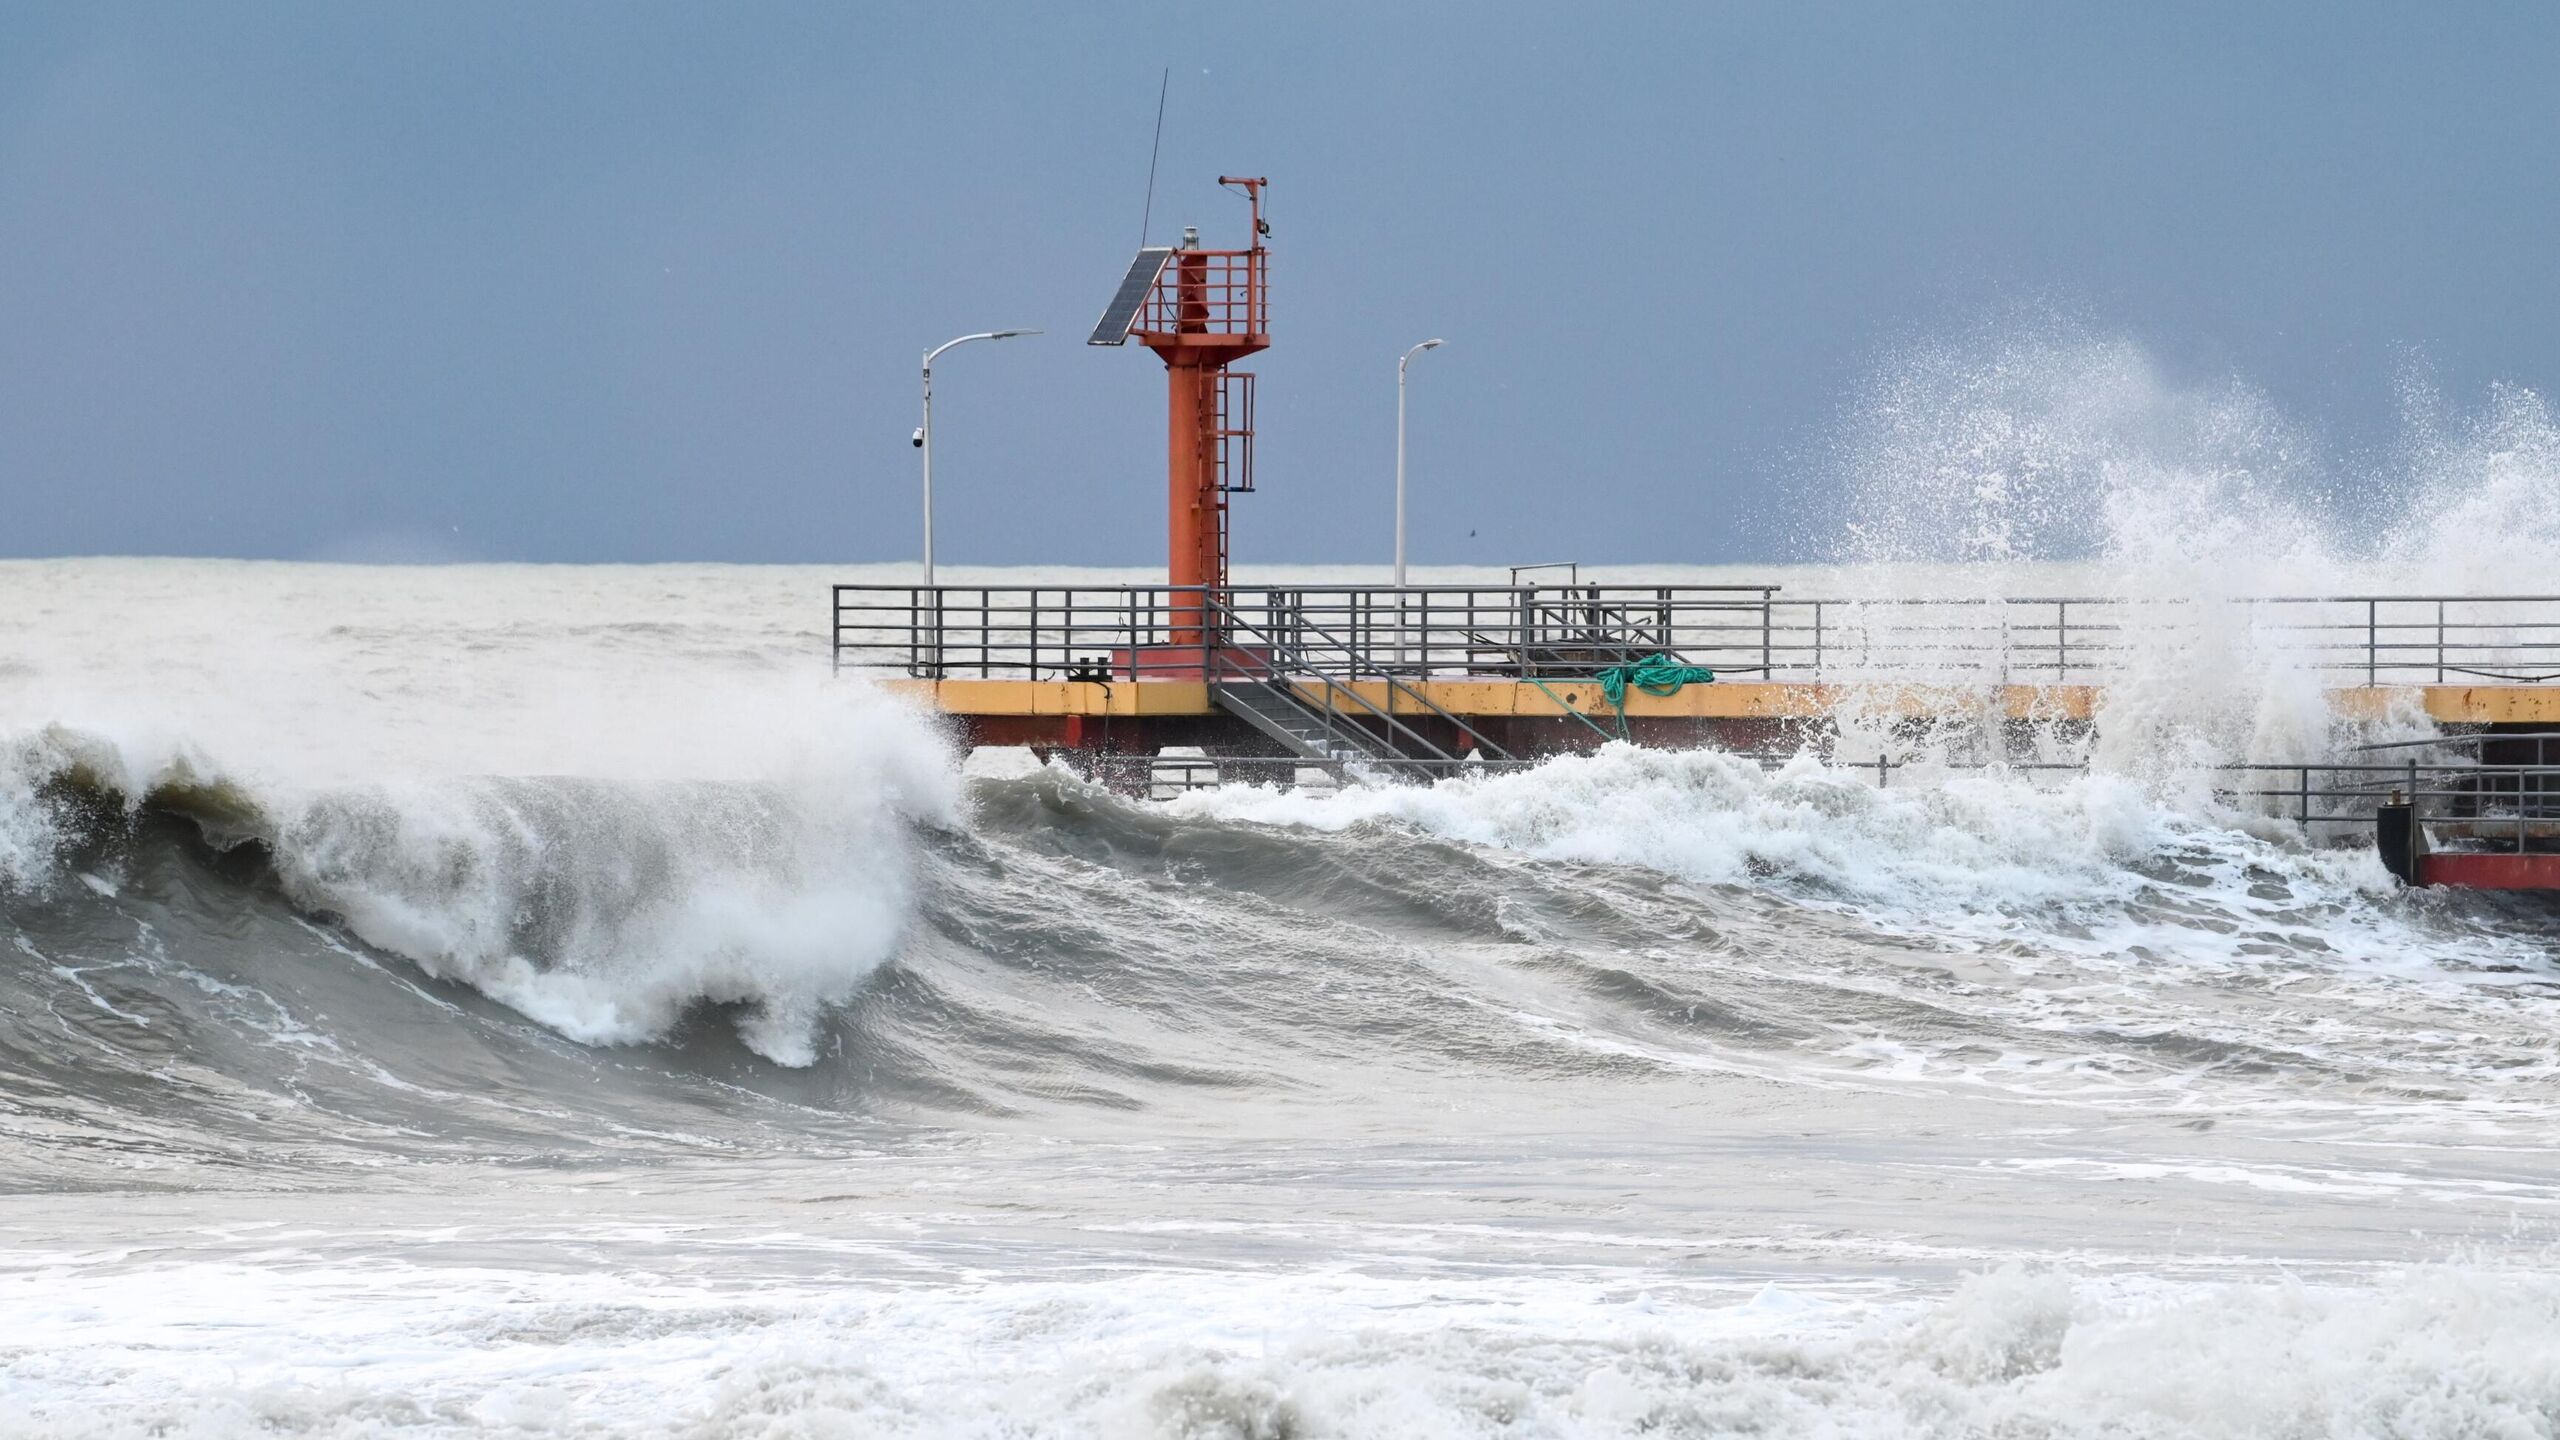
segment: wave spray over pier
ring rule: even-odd
[[[1825,544],[1840,560],[1806,586],[1524,564],[1502,579],[1408,584],[1399,547],[1396,584],[1238,583],[1228,573],[1233,496],[1253,491],[1253,377],[1226,367],[1271,345],[1264,180],[1221,177],[1251,202],[1248,248],[1142,247],[1088,343],[1141,341],[1168,365],[1168,557],[1164,584],[833,586],[834,666],[872,675],[951,717],[971,744],[1023,747],[1134,794],[1237,779],[1266,784],[1416,781],[1510,769],[1619,742],[1872,765],[1880,783],[1912,763],[2068,770],[2132,763],[2218,771],[2221,795],[2247,804],[2290,797],[2298,826],[2362,825],[2394,875],[2411,884],[2560,890],[2560,598],[2525,585],[2549,526],[2502,519],[2549,469],[2551,416],[2537,396],[2506,389],[2458,433],[2421,428],[2405,445],[2397,515],[2358,506],[2369,533],[2352,546],[2314,445],[2245,387],[2178,391],[2137,350],[2050,323],[1969,347],[1914,347],[1875,388],[1801,508],[1838,519]]]

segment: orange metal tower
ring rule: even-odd
[[[1222,590],[1227,582],[1229,542],[1228,495],[1252,490],[1253,375],[1229,369],[1232,363],[1268,347],[1266,226],[1259,209],[1267,179],[1220,176],[1220,184],[1243,192],[1251,211],[1251,247],[1241,250],[1200,249],[1196,231],[1186,230],[1182,246],[1143,248],[1088,343],[1117,346],[1133,335],[1165,362],[1168,380],[1168,582],[1173,588],[1167,640],[1177,646],[1198,646],[1207,638],[1205,593]]]

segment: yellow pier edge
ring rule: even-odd
[[[2085,684],[1981,686],[1722,681],[1689,686],[1668,697],[1629,692],[1625,708],[1629,717],[1716,720],[1809,720],[1849,713],[1901,718],[1998,716],[2017,721],[2094,719],[2106,709],[2105,687]],[[1209,715],[1217,710],[1205,682],[1168,679],[1114,682],[998,679],[899,679],[881,680],[882,687],[947,714],[967,716],[1169,717]],[[2441,723],[2560,726],[2560,685],[2429,685],[2337,688],[2327,692],[2332,712],[2352,719],[2423,718]],[[1612,720],[1617,712],[1591,680],[1550,681],[1546,686],[1504,679],[1433,679],[1410,682],[1432,705],[1454,716],[1560,718],[1569,713]],[[1404,713],[1424,713],[1422,707],[1379,680],[1349,683],[1369,703]],[[1320,705],[1321,687],[1305,686],[1302,691]]]

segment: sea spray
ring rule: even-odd
[[[2458,595],[2548,593],[2550,586],[2539,583],[2560,551],[2560,421],[2547,398],[2512,383],[2494,386],[2480,409],[2465,414],[2422,386],[2413,384],[2406,401],[2409,423],[2390,489],[2398,503],[2387,502],[2373,555],[2401,587]]]
[[[2074,756],[2150,777],[2229,761],[2324,755],[2334,739],[2307,640],[2249,602],[2266,594],[2319,594],[2339,584],[2343,571],[2328,542],[2336,524],[2314,447],[2257,391],[2235,382],[2191,386],[2172,381],[2142,348],[2050,316],[1986,327],[1962,339],[1918,344],[1892,356],[1854,409],[1835,447],[1831,486],[1846,497],[1837,529],[1806,541],[1831,550],[1860,582],[1838,620],[1849,641],[1840,680],[1859,681],[1861,653],[1894,656],[1893,680],[1988,686],[2063,678],[2070,660],[2103,673],[2107,686],[2092,745]],[[1951,597],[1980,607],[1959,618],[1902,605],[1915,572],[1958,583]],[[2050,598],[2082,598],[2075,657],[2068,609]],[[2037,569],[2066,563],[2067,589]]]

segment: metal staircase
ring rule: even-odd
[[[1358,726],[1329,725],[1322,713],[1293,696],[1283,683],[1226,678],[1213,686],[1215,702],[1300,759],[1354,765],[1363,763],[1384,769],[1411,768],[1397,765],[1404,758]]]
[[[1328,644],[1340,644],[1330,634],[1298,617],[1290,625],[1257,626],[1214,597],[1209,601],[1213,617],[1229,644],[1210,647],[1210,690],[1217,703],[1302,759],[1341,765],[1347,772],[1420,779],[1446,773],[1464,761],[1395,715],[1396,704],[1438,717],[1485,759],[1508,761],[1513,756],[1434,703],[1417,688],[1390,674],[1377,677],[1387,686],[1389,704],[1382,707],[1354,687],[1320,671],[1292,635],[1306,634]]]

